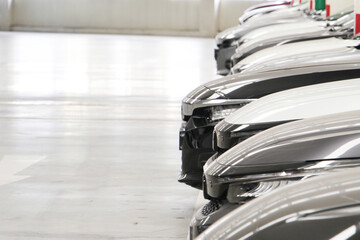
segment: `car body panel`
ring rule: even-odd
[[[353,79],[351,80],[347,80],[302,87],[288,90],[272,94],[264,97],[245,106],[223,120],[224,121],[231,124],[245,124],[264,123],[307,118],[327,114],[335,113],[341,111],[350,111],[360,108],[360,79]]]
[[[269,0],[266,2],[257,4],[250,7],[243,12],[246,13],[251,12],[257,9],[265,8],[278,5],[293,5],[293,1],[291,0]]]
[[[291,121],[342,112],[360,110],[360,88],[360,79],[353,79],[329,83],[319,84],[285,91],[269,95],[245,106],[218,124],[215,128],[217,142],[221,141],[218,136],[222,128],[228,129],[229,135],[236,134],[235,138],[239,138],[243,141],[243,134],[248,132],[246,128],[250,126],[255,129],[271,122],[275,125],[280,125],[287,121]],[[337,153],[337,157],[329,152],[327,156],[322,150],[327,151],[329,146],[339,148],[348,142],[352,142],[357,143],[357,137],[360,138],[357,134],[343,134],[344,136],[337,137],[338,142],[334,144],[334,139],[320,138],[322,139],[311,139],[308,135],[304,142],[297,138],[297,142],[282,143],[270,145],[271,147],[261,147],[257,150],[246,152],[248,148],[246,144],[250,141],[250,145],[259,135],[264,136],[269,130],[272,135],[276,136],[276,132],[272,132],[271,129],[262,133],[258,133],[253,137],[251,137],[237,145],[218,157],[216,161],[208,162],[204,167],[204,174],[206,178],[206,187],[208,195],[215,198],[222,198],[227,188],[227,183],[220,183],[223,176],[234,176],[248,174],[255,174],[261,172],[268,172],[281,171],[288,168],[296,168],[302,165],[307,161],[311,161],[341,158],[348,158],[360,152],[360,148],[356,144],[343,153]],[[237,129],[227,128],[233,124],[235,118],[237,122]],[[314,147],[313,151],[302,152],[304,149]],[[250,114],[257,123],[249,121]],[[296,155],[289,160],[286,157],[293,154]],[[246,155],[238,154],[241,152]],[[226,137],[228,134],[221,136]]]
[[[226,215],[220,220],[214,224],[196,239],[252,239],[251,236],[255,235],[266,229],[274,226],[278,223],[286,221],[291,222],[290,219],[296,220],[297,216],[301,218],[304,214],[317,216],[321,216],[321,211],[325,213],[332,208],[340,208],[345,206],[358,205],[360,202],[360,189],[359,185],[360,179],[360,168],[356,168],[340,172],[318,177],[290,185],[274,191],[264,196],[251,201]],[[290,236],[278,236],[282,239]],[[334,236],[342,231],[334,232]],[[330,232],[330,229],[326,228],[326,231]],[[271,237],[278,239],[276,235]]]
[[[231,28],[224,31],[220,33],[214,38],[218,48],[215,51],[215,57],[217,64],[217,70],[219,75],[225,75],[229,73],[230,69],[230,57],[234,54],[236,47],[236,41],[240,38],[245,34],[251,31],[260,27],[272,25],[277,24],[281,24],[293,22],[299,22],[314,21],[309,16],[304,13],[306,7],[306,3],[296,7],[290,7],[286,9],[279,10],[264,14],[258,14],[252,17],[242,25]]]
[[[306,19],[306,15],[302,12],[306,9],[305,3],[300,6],[292,7],[287,7],[284,9],[280,9],[276,11],[271,11],[271,7],[263,10],[270,11],[264,14],[260,14],[255,16],[251,18],[243,24],[226,30],[220,33],[215,37],[215,41],[218,46],[224,43],[224,41],[232,39],[233,40],[238,39],[246,33],[253,29],[255,29],[261,26],[265,26],[274,24],[278,24],[290,22],[303,21],[313,21],[310,19]]]
[[[352,71],[356,72],[360,65],[360,53],[357,49],[351,48],[346,48],[343,54],[337,56],[329,55],[333,58],[318,59],[314,56],[307,59],[309,63],[304,62],[300,63],[295,61],[288,65],[283,66],[278,69],[272,69],[263,72],[259,71],[255,73],[251,72],[247,73],[231,75],[211,81],[198,87],[192,91],[183,99],[182,108],[182,116],[192,116],[194,110],[197,108],[213,105],[213,106],[226,104],[228,102],[245,101],[259,98],[272,93],[287,89],[311,84],[313,82],[315,85],[318,79],[309,79],[305,84],[299,83],[309,77],[321,77],[319,76],[312,76],[312,74],[319,75],[326,72],[341,72]],[[306,75],[302,78],[298,76],[299,84],[295,83],[291,84],[292,80],[287,80],[270,83],[274,79],[281,79],[301,75]],[[354,78],[344,73],[344,78],[338,79]],[[318,83],[327,82],[326,78]],[[289,86],[286,86],[288,81]]]
[[[233,104],[239,107],[246,102],[250,102],[260,97],[274,92],[296,87],[324,82],[335,81],[357,77],[360,77],[360,71],[356,64],[352,66],[346,66],[350,69],[337,71],[335,66],[326,67],[322,67],[323,72],[318,68],[310,68],[306,70],[308,75],[302,69],[285,70],[278,72],[264,73],[256,74],[252,80],[243,74],[243,82],[236,81],[233,77],[227,78],[228,82],[220,79],[218,83],[214,82],[192,92],[189,96],[198,96],[200,99],[185,98],[182,106],[184,122],[180,130],[180,148],[182,152],[182,166],[179,181],[186,183],[197,188],[201,188],[202,166],[211,155],[215,154],[212,144],[214,126],[219,122],[217,121],[209,121],[208,117],[205,113],[201,113],[202,109],[212,106],[228,106]],[[210,88],[209,96],[219,96],[219,99],[209,99],[211,100],[202,99],[202,96],[207,95]],[[270,75],[275,78],[269,79]],[[201,93],[203,88],[204,95]],[[213,94],[216,92],[220,94]]]
[[[355,159],[360,158],[360,105],[357,110],[348,112],[340,111],[336,114],[325,114],[319,117],[306,119],[283,124],[279,126],[271,128],[245,140],[236,145],[221,155],[215,160],[208,161],[204,167],[204,173],[206,180],[206,190],[208,195],[215,198],[222,197],[230,184],[220,179],[229,178],[274,172],[282,172],[291,169],[296,169],[318,161],[333,161],[347,159]]]
[[[203,229],[206,221],[215,222],[226,213],[230,203],[234,207],[252,201],[254,195],[241,196],[241,194],[247,192],[251,193],[252,189],[247,187],[249,183],[258,181],[263,182],[289,178],[292,176],[293,182],[299,181],[311,177],[327,174],[360,165],[360,110],[345,112],[292,122],[262,132],[240,143],[219,157],[212,157],[205,166],[205,191],[207,195],[217,198],[223,196],[229,201],[226,205],[225,200],[221,200],[224,208],[220,207],[201,219],[197,218],[197,223],[203,226],[198,228]],[[259,192],[259,194],[265,194],[274,190],[267,187]],[[259,165],[259,155],[263,159]],[[239,196],[235,201],[233,195]],[[306,175],[300,175],[306,171]]]
[[[295,34],[303,34],[310,33],[313,31],[319,31],[324,30],[327,25],[327,21],[305,21],[307,22],[286,23],[288,24],[275,25],[263,27],[252,31],[242,37],[240,40],[244,42],[242,46],[241,44],[236,51],[237,53],[243,45],[247,45],[248,42],[257,39],[265,40],[267,41],[274,37],[282,37]]]
[[[311,66],[312,67],[320,67],[326,65],[346,65],[350,63],[354,63],[359,61],[360,56],[360,52],[357,48],[353,47],[348,47],[337,51],[322,52],[320,55],[318,52],[310,53],[305,55],[295,56],[275,61],[265,61],[261,63],[249,66],[241,71],[242,74],[251,72],[252,73],[258,72],[273,71],[278,71],[279,69],[283,69],[302,68]]]
[[[329,160],[343,158],[353,158],[360,154],[360,140],[356,141],[357,137],[360,137],[360,110],[355,111],[343,112],[332,114],[326,114],[318,117],[300,120],[274,127],[260,133],[240,143],[216,159],[217,163],[224,166],[236,167],[241,168],[249,166],[264,166],[268,164],[282,165],[281,163],[315,161],[319,159]],[[272,158],[270,154],[276,154],[276,151],[285,153],[287,151],[292,152],[291,158],[286,154],[278,154]],[[343,146],[350,141],[354,141],[343,151],[335,151]],[[310,151],[301,152],[304,148]],[[266,151],[266,155],[261,154]]]
[[[269,1],[265,3],[258,4],[247,9],[246,9],[241,17],[239,17],[239,24],[243,24],[249,19],[254,16],[258,14],[262,14],[277,10],[283,9],[291,6],[292,1],[288,0],[286,1]]]
[[[244,42],[243,45],[247,45],[248,42],[252,41],[256,41],[266,42],[275,38],[277,39],[287,37],[291,37],[294,35],[301,35],[305,36],[305,34],[315,32],[322,31],[328,31],[327,27],[331,26],[339,28],[344,24],[354,19],[353,8],[352,11],[342,13],[342,16],[338,19],[334,20],[312,21],[298,22],[267,26],[256,29],[244,35],[238,42]],[[242,45],[235,51],[237,52],[241,51]]]
[[[294,23],[278,25],[260,28],[249,33],[238,41],[243,43],[236,49],[236,53],[231,58],[231,64],[235,65],[240,61],[250,55],[267,48],[277,45],[282,45],[286,43],[319,39],[335,37],[348,38],[353,34],[354,21],[353,14],[347,14],[352,16],[343,26],[333,27],[326,27],[330,23],[326,21],[309,22],[305,24],[299,23]],[[236,67],[230,72],[236,73]]]
[[[233,68],[246,68],[250,66],[254,66],[260,64],[281,61],[288,58],[292,59],[309,55],[322,54],[328,54],[332,52],[336,53],[340,51],[343,51],[350,47],[355,47],[360,44],[360,40],[346,40],[338,38],[327,38],[325,39],[320,39],[316,40],[293,43],[270,47],[257,52],[245,58],[236,64]]]
[[[261,24],[261,22],[272,21],[277,20],[280,22],[286,22],[285,18],[286,19],[288,19],[302,17],[304,16],[304,11],[308,9],[308,3],[304,3],[299,5],[277,10],[277,11],[270,12],[270,13],[254,17],[249,19],[245,24],[252,25]]]
[[[348,7],[338,13],[333,15],[325,20],[320,18],[321,21],[314,21],[314,19],[306,18],[307,20],[299,21],[292,18],[279,22],[273,22],[270,20],[264,20],[265,24],[260,25],[255,28],[245,28],[243,26],[236,28],[230,29],[218,35],[216,39],[219,49],[215,50],[215,58],[217,61],[217,66],[218,74],[225,75],[229,73],[230,68],[242,59],[260,50],[277,44],[281,44],[285,41],[302,41],[311,39],[332,37],[333,36],[348,38],[352,33],[351,28],[355,25],[348,22],[354,20],[354,16],[350,12],[354,10],[352,5],[351,9]],[[239,46],[236,52],[233,57],[235,46]],[[260,15],[257,15],[253,18],[259,17],[260,18],[264,16]],[[292,22],[294,25],[290,26]],[[349,28],[348,31],[344,29]],[[237,43],[234,42],[236,39]],[[282,26],[284,24],[287,26]]]

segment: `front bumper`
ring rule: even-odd
[[[230,71],[231,65],[231,56],[235,53],[236,47],[237,46],[230,46],[226,48],[215,49],[215,57],[217,64],[217,74],[226,76]]]
[[[213,138],[213,142],[217,144],[213,149],[216,149],[223,152],[229,149],[239,143],[253,136],[258,133],[273,127],[286,123],[290,122],[291,120],[281,121],[265,123],[247,124],[233,124],[223,121],[216,126],[214,130]]]
[[[205,199],[226,199],[230,202],[233,202],[233,193],[238,191],[235,189],[242,188],[241,192],[245,194],[257,187],[255,180],[250,176],[277,173],[287,171],[292,171],[304,166],[304,162],[293,162],[278,164],[279,163],[270,164],[236,166],[224,165],[213,162],[216,160],[210,158],[204,167],[203,186],[204,191],[203,191]],[[264,179],[264,181],[271,180],[270,178]],[[299,177],[296,176],[292,179],[299,178]],[[249,196],[244,195],[247,199]]]
[[[183,122],[180,128],[179,135],[179,148],[182,152],[182,160],[181,173],[178,181],[187,184],[196,188],[201,189],[201,178],[203,171],[203,166],[205,163],[215,152],[213,148],[213,132],[215,125],[219,123],[222,119],[219,118],[215,120],[211,120],[211,109],[215,107],[225,108],[229,106],[239,108],[253,100],[225,99],[220,99],[201,101],[197,102],[190,100],[193,98],[187,98],[183,101],[182,110]],[[205,91],[205,87],[202,92],[207,93],[211,90]],[[200,94],[199,90],[196,94]]]
[[[230,183],[222,181],[222,178],[216,177],[212,175],[204,175],[203,180],[203,189],[204,197],[207,199],[225,199],[227,195],[227,193]]]
[[[189,232],[190,240],[194,239],[211,225],[217,221],[219,219],[235,209],[241,205],[239,204],[233,204],[226,201],[221,201],[213,200],[208,203],[202,207],[196,212],[191,221],[190,226]]]
[[[212,147],[212,135],[214,127],[217,122],[214,122],[203,125],[197,125],[191,119],[185,124],[184,122],[181,126],[179,134],[179,147],[182,152],[182,156],[181,158],[182,162],[181,171],[178,181],[189,185],[198,189],[202,189],[202,182],[203,166],[209,157],[210,157],[215,153]]]

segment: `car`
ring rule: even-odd
[[[336,172],[310,179],[281,188],[247,203],[227,214],[219,221],[214,224],[196,239],[200,240],[235,239],[276,239],[281,240],[290,239],[299,240],[306,239],[310,240],[327,239],[346,239],[351,240],[360,239],[360,230],[359,226],[360,218],[360,167],[354,167],[338,172]]]
[[[239,25],[243,24],[252,17],[262,14],[269,13],[278,10],[287,8],[292,6],[290,5],[294,5],[293,1],[289,0],[283,1],[278,0],[280,1],[271,1],[255,5],[246,9],[241,17],[239,17]]]
[[[245,106],[223,120],[215,126],[213,136],[213,144],[219,155],[238,143],[266,129],[291,121],[313,117],[320,115],[334,113],[346,110],[355,110],[360,107],[356,102],[352,102],[357,96],[357,89],[350,89],[353,87],[357,88],[360,83],[360,78],[313,85],[283,91],[265,96]],[[341,102],[342,106],[339,105]]]
[[[194,237],[225,215],[239,206],[261,196],[269,193],[277,189],[309,178],[360,165],[360,109],[355,111],[343,112],[290,122],[264,131],[238,144],[219,157],[210,159],[204,167],[205,173],[205,186],[206,195],[216,196],[217,199],[213,199],[196,213],[191,222],[190,234]]]
[[[251,18],[243,24],[226,30],[218,34],[215,38],[215,40],[217,47],[215,50],[215,59],[217,63],[217,73],[220,75],[227,75],[230,70],[230,57],[235,53],[236,45],[236,40],[240,39],[244,35],[249,32],[260,27],[268,26],[277,24],[281,24],[295,22],[303,22],[314,21],[313,15],[310,14],[312,13],[306,12],[308,9],[308,3],[303,3],[297,6],[287,7],[283,9],[268,12],[265,14],[259,14]]]
[[[283,51],[284,54],[288,50],[293,47],[306,47],[313,48],[313,50],[305,53],[296,54],[296,49],[293,55],[290,55],[283,58],[279,58],[275,55],[273,55],[273,59],[271,58],[267,59],[266,57],[261,61],[256,61],[257,59],[250,55],[249,59],[250,58],[257,62],[255,63],[251,60],[247,62],[247,57],[242,63],[244,64],[239,64],[239,68],[235,72],[248,73],[276,71],[279,69],[285,69],[311,67],[320,67],[324,65],[336,64],[347,64],[353,61],[358,58],[359,50],[359,46],[356,45],[330,49],[328,48],[323,51],[319,52],[318,46],[312,43],[319,42],[323,43],[328,44],[322,40],[318,40],[299,44],[292,44],[273,47],[272,50],[279,49],[278,54]],[[328,40],[332,41],[334,39],[328,39]],[[264,52],[268,52],[265,49]],[[253,54],[257,56],[257,53]]]
[[[288,19],[284,21],[273,24],[260,25],[250,31],[242,32],[241,28],[233,28],[218,35],[223,38],[228,35],[227,44],[224,45],[218,44],[218,50],[215,50],[218,70],[218,74],[225,75],[229,73],[230,68],[243,58],[257,51],[276,44],[283,44],[289,42],[302,41],[311,39],[331,37],[332,36],[340,36],[345,38],[352,34],[351,28],[355,25],[347,20],[353,20],[353,16],[349,13],[354,10],[353,1],[347,0],[342,2],[342,4],[329,3],[332,7],[332,15],[325,19],[321,13],[319,18],[314,11],[306,13],[313,18],[312,22],[308,19],[301,21],[295,21]],[[236,54],[234,51],[236,48]]]
[[[179,147],[182,152],[181,160],[182,164],[179,181],[187,184],[196,188],[201,189],[203,166],[209,157],[216,153],[212,143],[214,126],[227,116],[236,110],[255,100],[267,95],[284,90],[315,84],[336,81],[353,78],[360,77],[360,71],[358,68],[360,61],[360,54],[357,54],[357,49],[349,47],[343,47],[344,52],[338,53],[343,57],[336,57],[326,58],[328,61],[323,61],[319,58],[320,65],[316,60],[316,56],[312,57],[313,62],[307,65],[304,63],[302,66],[291,68],[291,63],[277,70],[252,73],[246,73],[227,76],[200,86],[192,91],[183,99],[182,106],[182,117],[183,121],[179,133],[180,140]],[[295,67],[300,63],[294,60]],[[348,51],[354,51],[354,54],[348,54]]]
[[[265,65],[271,66],[288,61],[288,62],[293,60],[297,61],[298,58],[309,57],[314,57],[315,55],[319,55],[318,60],[323,54],[325,58],[332,54],[337,55],[341,55],[349,49],[354,49],[358,50],[359,42],[358,38],[352,39],[330,38],[326,38],[324,39],[320,39],[309,41],[305,41],[276,46],[270,47],[259,51],[245,58],[234,66],[232,69],[232,73],[241,73],[245,71],[250,71],[255,68],[259,69],[260,68]],[[282,64],[282,66],[286,66],[286,64]]]
[[[338,14],[338,18],[336,20],[326,21],[314,21],[291,23],[274,25],[260,28],[252,31],[243,36],[237,43],[236,53],[231,58],[231,66],[235,66],[240,61],[246,57],[263,49],[273,46],[287,43],[310,40],[334,37],[339,37],[346,39],[353,35],[354,18],[353,9],[352,5],[351,10]],[[230,73],[237,73],[233,69]]]

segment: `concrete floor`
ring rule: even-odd
[[[104,35],[27,33],[0,32],[0,217],[0,239],[52,240],[67,239],[186,239],[188,225],[199,192],[177,182],[180,165],[180,153],[178,149],[178,130],[180,123],[180,101],[186,93],[201,83],[215,78],[215,63],[213,59],[214,39]]]

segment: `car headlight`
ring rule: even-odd
[[[199,87],[187,95],[182,101],[181,108],[181,112],[183,120],[186,121],[191,117],[209,118],[210,120],[211,112],[218,112],[224,110],[222,109],[227,109],[231,108],[235,109],[234,111],[239,108],[253,101],[255,99],[227,99],[223,93],[218,93],[208,89],[204,87]],[[207,98],[205,99],[198,99],[199,95]]]
[[[237,110],[247,104],[248,103],[242,103],[244,104],[225,106],[217,106],[211,107],[210,119],[213,121],[216,121],[221,120],[225,118],[230,115]]]
[[[224,181],[233,182],[229,186],[227,196],[228,201],[232,203],[239,203],[247,201],[250,199],[255,198],[272,191],[280,187],[288,185],[312,177],[326,174],[331,172],[340,171],[347,168],[360,166],[360,158],[355,160],[329,160],[310,163],[305,166],[295,170],[273,173],[269,173],[245,176],[240,178],[224,179]]]

